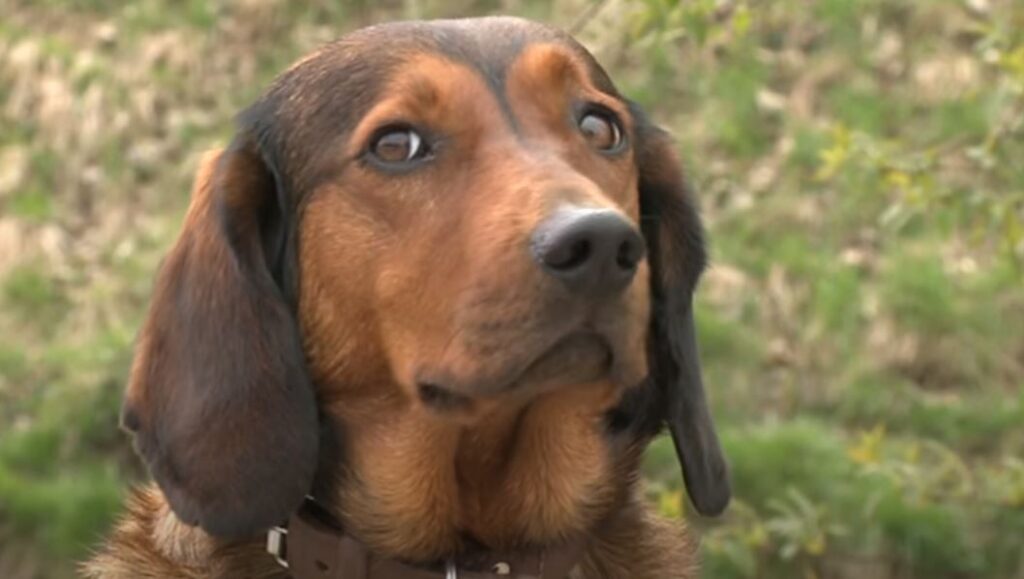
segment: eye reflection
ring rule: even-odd
[[[428,150],[420,134],[411,128],[394,128],[380,133],[374,139],[369,149],[369,153],[381,162],[389,164],[399,164],[423,158]]]
[[[617,122],[608,114],[597,112],[590,112],[583,116],[578,123],[581,132],[590,144],[600,151],[613,151],[623,143],[622,132]]]

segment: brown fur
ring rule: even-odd
[[[203,159],[182,235],[161,271],[148,320],[141,333],[123,418],[160,486],[137,490],[103,550],[83,570],[94,579],[165,577],[197,579],[286,576],[263,550],[262,530],[279,521],[309,492],[379,555],[423,562],[443,558],[474,542],[502,550],[549,544],[583,532],[591,545],[571,579],[682,579],[694,576],[694,545],[679,525],[660,520],[641,504],[636,483],[642,450],[663,421],[662,400],[676,401],[675,369],[680,363],[675,334],[652,333],[652,310],[689,296],[703,263],[699,224],[684,190],[676,159],[582,49],[546,27],[502,19],[373,28],[350,36],[294,64],[246,115],[234,144]],[[585,304],[571,297],[522,250],[531,233],[564,203],[614,210],[635,224],[654,217],[644,203],[669,211],[648,238],[673,261],[657,270],[642,261],[630,286],[614,299]],[[366,144],[384,125],[408,119],[444,136],[431,162],[409,172],[390,173],[363,160]],[[631,146],[613,155],[596,154],[566,116],[584,101],[616,115]],[[613,357],[586,344],[559,346],[558,336],[585,322],[600,331]],[[442,409],[421,401],[421,384],[443,384],[457,401]],[[679,442],[682,453],[713,438],[709,417],[692,415],[700,440]]]

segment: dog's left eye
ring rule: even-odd
[[[377,160],[390,164],[404,163],[420,159],[426,156],[428,149],[422,137],[415,130],[408,128],[394,128],[383,131],[376,136],[371,143],[369,151]]]
[[[612,152],[618,149],[623,141],[622,131],[616,119],[608,113],[594,111],[586,113],[580,120],[579,125],[580,131],[592,146],[601,151]]]

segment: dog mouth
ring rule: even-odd
[[[582,331],[571,333],[559,340],[550,348],[540,354],[515,377],[501,388],[505,391],[522,387],[543,388],[554,382],[559,384],[588,382],[599,379],[608,374],[614,359],[611,347],[606,339],[594,332]]]
[[[594,331],[581,330],[567,334],[526,362],[503,370],[499,376],[472,384],[448,382],[432,380],[420,381],[417,386],[419,400],[426,406],[439,411],[471,410],[477,398],[492,398],[511,393],[534,394],[568,384],[580,384],[599,380],[612,374],[615,357],[612,346],[606,338]]]

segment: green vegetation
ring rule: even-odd
[[[581,22],[585,0],[415,1],[378,6],[369,2],[225,2],[6,0],[0,8],[0,574],[13,579],[65,577],[110,524],[127,484],[144,476],[116,422],[134,336],[146,303],[155,266],[178,228],[199,154],[229,139],[233,115],[291,60],[349,29],[383,19],[511,12],[579,28],[578,35],[604,61],[621,88],[675,133],[712,233],[713,264],[700,290],[699,329],[712,400],[735,476],[736,502],[719,521],[692,520],[703,539],[705,578],[802,577],[944,578],[1024,576],[1024,131],[1024,6],[1018,0],[775,0],[619,0],[605,2]],[[659,439],[648,456],[648,486],[652,501],[668,514],[689,516],[670,444]]]

